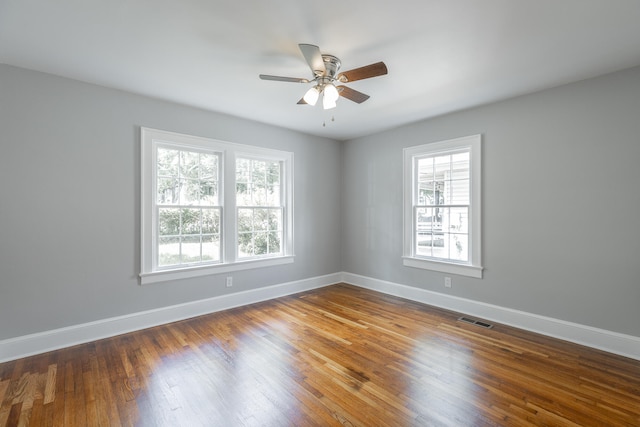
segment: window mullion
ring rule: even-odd
[[[236,157],[234,152],[227,152],[223,162],[223,180],[224,184],[223,193],[222,221],[222,225],[221,229],[223,246],[223,263],[232,263],[236,261],[237,257],[237,220],[238,216],[236,202]]]

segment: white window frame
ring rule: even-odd
[[[481,135],[470,136],[404,148],[403,153],[404,159],[403,186],[403,265],[411,267],[477,278],[482,278],[483,268],[481,264]],[[419,157],[430,156],[459,152],[461,150],[468,150],[470,154],[470,181],[469,228],[469,260],[465,262],[459,262],[417,255],[415,249],[416,224],[414,218],[417,172],[415,168],[415,159]]]
[[[259,268],[292,263],[294,258],[293,243],[293,153],[289,152],[221,141],[212,139],[141,127],[141,263],[140,284],[146,284],[216,274],[222,274],[252,268]],[[158,268],[156,250],[157,233],[156,202],[156,150],[159,145],[164,146],[171,146],[177,149],[216,152],[220,157],[220,184],[219,193],[221,209],[221,257],[220,262],[171,267]],[[236,157],[249,157],[257,159],[281,161],[281,195],[283,207],[283,223],[282,250],[281,254],[243,259],[238,259],[235,191],[236,183]]]

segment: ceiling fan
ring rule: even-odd
[[[347,71],[338,73],[341,65],[340,60],[335,56],[321,53],[319,47],[311,44],[299,44],[300,49],[313,74],[313,79],[287,77],[259,74],[260,79],[286,82],[307,83],[314,83],[313,87],[308,90],[298,104],[304,104],[315,105],[321,93],[323,97],[323,108],[328,109],[336,107],[336,102],[340,96],[360,104],[368,99],[370,96],[343,85],[336,86],[336,83],[345,83],[370,78],[387,74],[387,68],[383,61]]]

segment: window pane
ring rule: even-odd
[[[279,209],[270,209],[269,212],[268,226],[268,230],[273,231],[283,230],[282,229],[282,211]]]
[[[180,150],[158,148],[157,163],[157,204],[192,205],[207,205],[212,206],[218,204],[218,155],[209,153],[202,153]]]
[[[239,206],[251,206],[251,190],[249,187],[248,183],[244,182],[236,182],[236,204]]]
[[[468,261],[468,235],[464,234],[455,234],[451,233],[449,238],[450,248],[450,255],[449,255],[452,260],[463,261]]]
[[[219,235],[202,235],[202,261],[220,261],[220,242]]]
[[[444,199],[444,204],[450,204],[454,205],[459,204],[469,204],[470,196],[470,182],[467,178],[463,180],[457,180],[445,182],[449,189],[445,193],[449,197]]]
[[[247,208],[238,208],[238,230],[240,233],[244,233],[253,231],[253,209]]]
[[[434,235],[434,238],[432,248],[433,249],[432,256],[437,258],[448,259],[449,257],[449,253],[448,236],[443,233],[438,233],[440,234]]]
[[[458,153],[451,156],[452,165],[451,170],[451,179],[469,179],[469,170],[470,152],[465,152],[463,153]]]
[[[176,236],[174,237],[160,237],[158,247],[158,265],[162,267],[163,266],[175,265],[180,263],[180,238]]]
[[[158,216],[158,232],[160,236],[180,235],[180,209],[176,208],[160,208]]]
[[[416,211],[416,230],[419,232],[432,232],[433,225],[433,221],[434,209],[432,208],[417,208]]]
[[[263,255],[268,253],[268,233],[263,232],[259,232],[254,234],[254,241],[253,245],[254,255]]]
[[[418,208],[416,211],[416,234],[415,238],[416,246],[416,254],[422,256],[433,256],[433,247],[440,247],[443,245],[442,236],[442,225],[438,215],[441,209],[437,208]]]
[[[176,265],[205,261],[220,261],[220,209],[182,208],[160,208],[158,218],[159,233],[158,248],[158,266]]]
[[[238,233],[238,258],[245,258],[253,256],[253,243],[252,239],[253,235],[251,232],[245,233]]]
[[[433,181],[434,175],[434,161],[433,157],[428,157],[426,158],[422,158],[417,160],[418,175],[418,182],[429,182]]]
[[[260,184],[253,182],[251,186],[251,190],[252,194],[251,204],[255,206],[267,206],[266,187],[264,184]]]
[[[418,242],[416,250],[416,255],[419,256],[431,257],[432,255],[432,249],[429,242],[428,242],[420,241],[422,242]]]
[[[281,201],[280,186],[278,185],[270,185],[267,190],[266,197],[266,202],[265,204],[269,206],[279,206],[281,205]]]
[[[416,165],[418,171],[417,182],[417,204],[422,205],[428,205],[435,204],[434,194],[433,169],[433,158],[425,158],[417,160]]]
[[[448,177],[450,171],[451,165],[451,155],[446,155],[442,156],[438,156],[434,157],[434,175],[436,180],[442,180]]]
[[[279,208],[238,208],[238,254],[239,258],[281,253],[282,225],[282,210]]]
[[[248,159],[238,158],[236,161],[236,182],[240,182],[249,183],[249,165],[250,161]]]
[[[422,256],[437,256],[436,254],[442,251],[445,245],[444,238],[444,234],[440,231],[435,230],[430,232],[419,232],[416,237],[416,254]]]
[[[257,208],[253,210],[253,227],[254,231],[264,231],[268,230],[269,218],[269,210],[265,208]]]
[[[218,205],[218,181],[211,179],[204,179],[199,182],[200,190],[200,204],[209,206]]]
[[[157,177],[169,177],[178,178],[179,152],[178,150],[169,149],[161,148],[157,148]]]
[[[181,212],[181,230],[183,235],[197,234],[201,234],[201,210],[199,209],[184,208]]]
[[[281,233],[279,232],[270,232],[269,235],[268,246],[269,244],[269,251],[267,251],[271,254],[276,254],[282,252],[280,251],[281,243]]]
[[[170,178],[158,177],[157,184],[157,203],[166,205],[169,204],[179,204],[179,195],[180,189],[179,182],[177,178]]]
[[[200,201],[200,181],[191,179],[181,179],[180,205],[198,205]]]
[[[239,206],[280,206],[281,202],[281,183],[280,163],[276,161],[265,161],[250,159],[237,159],[236,164],[236,204]]]
[[[432,227],[416,232],[416,255],[422,256],[426,256],[459,261],[468,261],[468,234],[465,232],[457,232],[468,228],[466,214],[466,209],[446,209],[441,208],[433,210],[441,210],[438,214],[442,219],[442,225],[439,225],[438,221],[434,222]],[[454,222],[463,225],[452,225]]]
[[[467,206],[462,208],[450,208],[450,214],[448,220],[448,230],[455,233],[462,233],[466,234],[469,232],[468,217],[468,210]]]
[[[272,161],[274,162],[269,162],[267,171],[268,175],[267,181],[272,185],[276,186],[280,186],[280,182],[281,168],[280,162]]]
[[[435,204],[434,190],[433,186],[434,186],[433,180],[428,182],[422,182],[418,184],[418,200],[417,204],[422,205],[431,205]]]
[[[266,162],[253,160],[251,162],[251,181],[255,184],[257,188],[265,188],[267,180],[266,179]]]
[[[251,206],[251,191],[246,183],[236,183],[236,204],[239,206]]]
[[[200,178],[203,179],[218,180],[218,156],[213,154],[200,153]]]
[[[219,235],[220,231],[220,211],[217,209],[203,209],[202,214],[202,234],[214,234]]]
[[[180,151],[180,178],[191,178],[195,179],[199,178],[199,153],[195,152],[185,151]]]
[[[199,235],[195,236],[184,236],[181,241],[181,262],[186,263],[201,262],[201,239]]]

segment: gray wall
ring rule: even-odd
[[[445,116],[348,142],[343,144],[342,237],[343,271],[425,289],[640,337],[640,90],[640,68],[636,68]],[[444,274],[402,266],[402,148],[477,133],[483,134],[483,263],[485,270],[483,280],[453,276],[453,288],[444,289]]]
[[[640,68],[605,76],[422,122],[342,144],[253,122],[0,64],[0,340],[13,337],[274,284],[344,271],[637,336],[640,323],[640,227],[637,223],[640,206]],[[139,286],[139,125],[295,152],[295,264],[234,273],[234,288],[226,289],[222,275]],[[483,264],[486,268],[483,280],[453,276],[453,289],[444,289],[442,274],[402,266],[402,148],[477,133],[483,134]]]
[[[339,226],[340,143],[265,125],[36,72],[0,65],[0,339],[8,338],[176,304],[264,286],[335,273],[341,270]],[[140,260],[139,249],[140,126],[155,128],[294,152],[295,263],[259,270],[233,272],[234,288],[226,289],[223,276],[213,276],[141,286],[137,284]]]

